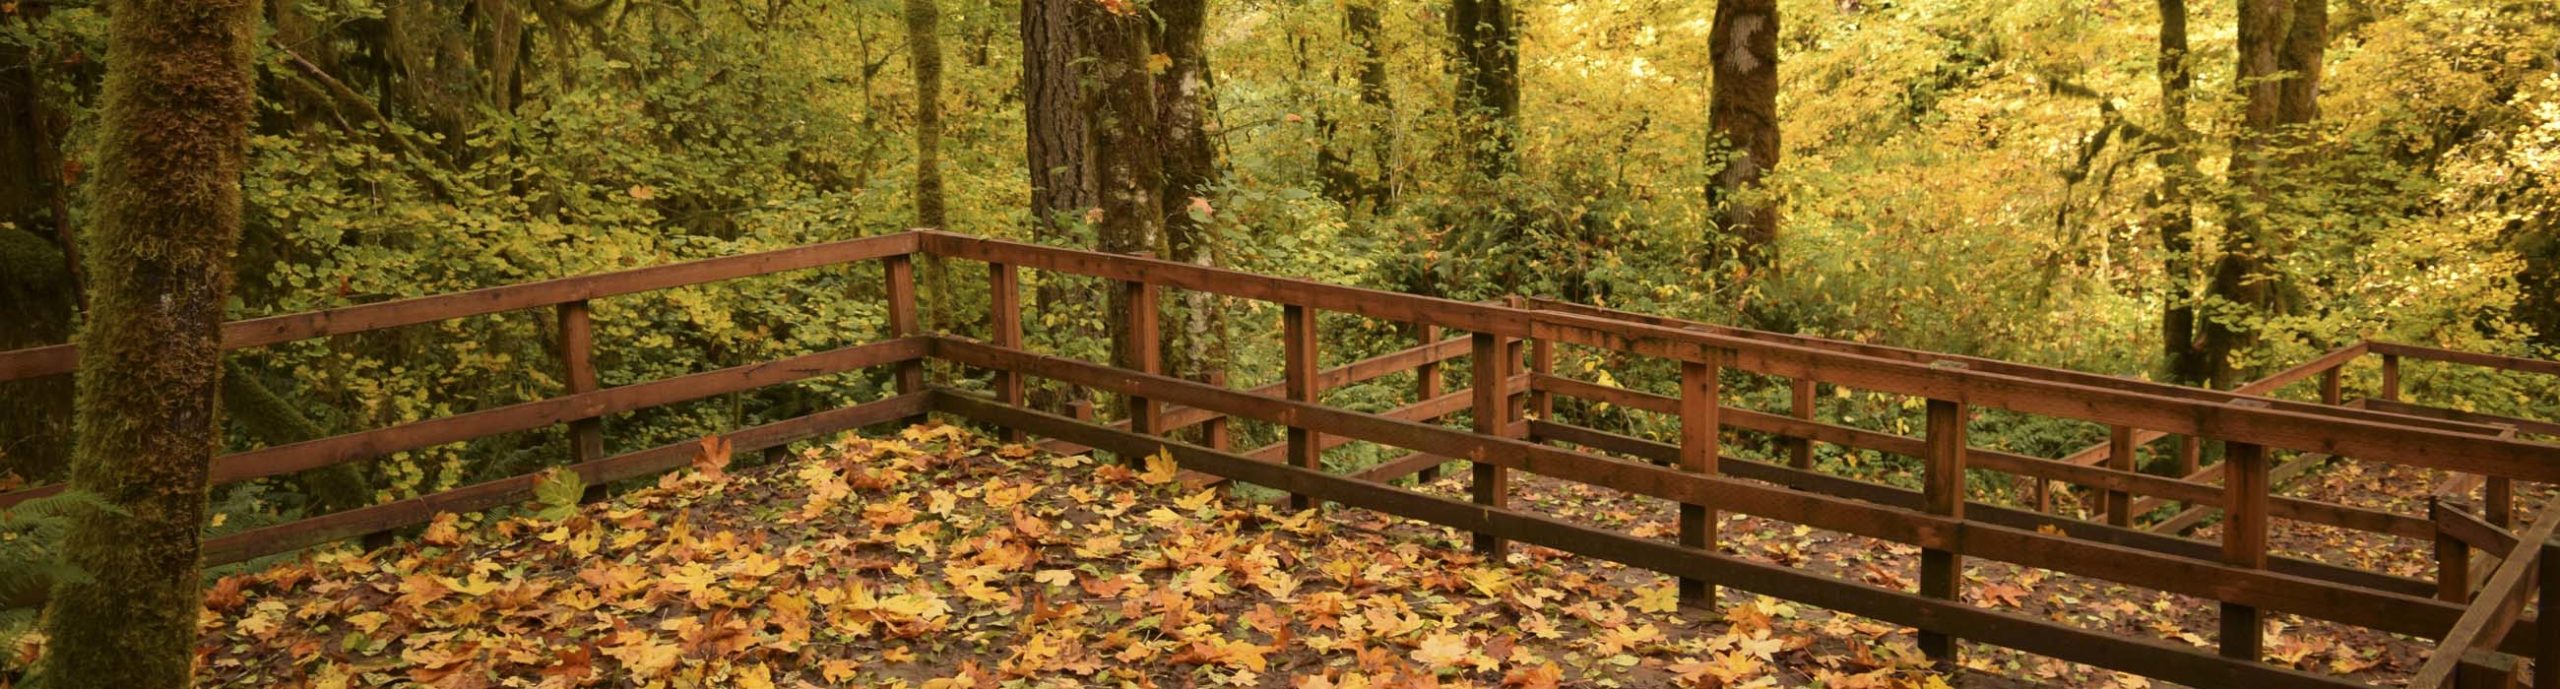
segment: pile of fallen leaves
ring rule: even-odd
[[[421,685],[436,687],[989,687],[1106,685],[1319,687],[1548,686],[1944,686],[1893,627],[1730,593],[1721,614],[1679,608],[1667,581],[1575,566],[1571,558],[1529,553],[1506,565],[1354,523],[1347,512],[1289,512],[1179,485],[1170,459],[1151,457],[1141,469],[985,441],[944,426],[911,428],[896,439],[845,438],[775,465],[726,472],[723,451],[651,488],[564,514],[486,520],[443,514],[415,544],[368,553],[337,551],[218,582],[206,600],[199,676],[205,686],[318,687]]]

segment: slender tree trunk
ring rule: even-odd
[[[1096,232],[1099,250],[1116,253],[1163,253],[1164,193],[1166,179],[1161,156],[1155,81],[1147,65],[1154,54],[1149,41],[1151,18],[1134,7],[1079,0],[1075,6],[1075,23],[1091,54],[1082,61],[1089,124],[1086,148],[1094,154],[1099,202]],[[1121,290],[1110,290],[1114,364],[1134,368],[1133,351],[1127,344],[1132,314]]]
[[[1394,110],[1383,46],[1381,45],[1382,23],[1374,0],[1352,1],[1345,7],[1345,24],[1350,40],[1362,51],[1358,77],[1359,99],[1364,111],[1361,116],[1367,136],[1372,170],[1366,182],[1373,213],[1393,207],[1396,187],[1393,153],[1395,143]]]
[[[1716,5],[1709,42],[1713,79],[1709,117],[1711,128],[1729,150],[1730,156],[1709,187],[1709,200],[1722,230],[1738,238],[1739,258],[1755,270],[1774,263],[1778,220],[1777,207],[1761,183],[1780,158],[1780,131],[1776,108],[1779,15],[1774,0],[1720,0]]]
[[[1394,140],[1391,127],[1392,107],[1386,83],[1386,70],[1380,40],[1381,20],[1374,0],[1357,0],[1344,4],[1344,41],[1359,51],[1354,77],[1359,107],[1347,117],[1335,117],[1319,106],[1316,114],[1321,137],[1318,155],[1320,180],[1328,197],[1350,208],[1368,202],[1373,211],[1388,208],[1393,189],[1390,151]],[[1337,139],[1345,121],[1353,123],[1360,147],[1365,147],[1370,170],[1363,173],[1354,157],[1360,149]],[[1340,84],[1342,70],[1337,66],[1331,69],[1335,83]],[[1306,54],[1302,46],[1300,59],[1302,72]]]
[[[50,642],[42,671],[54,686],[152,689],[189,687],[201,604],[199,533],[206,514],[209,461],[219,446],[214,404],[222,371],[219,331],[230,285],[230,263],[241,229],[241,181],[254,94],[251,68],[258,4],[255,0],[120,0],[109,14],[110,65],[103,93],[94,225],[89,244],[91,316],[80,336],[76,455],[70,487],[94,493],[122,513],[90,512],[75,518],[63,545],[66,558],[94,579],[57,585],[44,620]]]
[[[1063,246],[1083,245],[1082,219],[1097,205],[1093,158],[1086,141],[1088,125],[1076,61],[1087,52],[1075,27],[1072,7],[1092,0],[1022,0],[1020,28],[1023,44],[1022,94],[1025,103],[1026,151],[1030,180],[1031,233],[1038,243]],[[1074,315],[1092,306],[1091,291],[1058,279],[1044,279],[1033,296],[1040,314]],[[1057,412],[1089,395],[1081,388],[1070,386],[1039,386],[1031,392],[1033,405]],[[1070,318],[1048,329],[1058,339],[1091,342],[1100,340],[1105,334],[1082,318]]]
[[[2245,322],[2272,311],[2275,288],[2270,267],[2280,233],[2273,228],[2267,211],[2284,205],[2276,174],[2304,163],[2302,130],[2317,116],[2316,92],[2326,36],[2325,0],[2241,0],[2238,37],[2238,84],[2244,98],[2243,127],[2235,137],[2230,173],[2234,194],[2228,215],[2223,249],[2210,286],[2216,311],[2202,323],[2205,358],[2215,387],[2228,388],[2237,379],[2234,355],[2255,337]]]
[[[914,228],[946,229],[946,198],[941,165],[943,57],[939,39],[940,11],[937,0],[905,0],[904,11],[909,51],[909,65],[915,80],[914,144],[915,148]],[[951,329],[954,311],[952,275],[945,260],[928,256],[919,265],[932,290],[926,305],[927,330],[940,333]]]
[[[1210,223],[1215,208],[1208,200],[1217,177],[1215,153],[1207,134],[1210,77],[1203,40],[1207,0],[1156,0],[1151,6],[1160,22],[1159,48],[1170,61],[1154,81],[1165,192],[1162,198],[1167,259],[1205,266],[1217,265],[1218,242]],[[1221,310],[1214,294],[1189,289],[1181,293],[1175,317],[1166,322],[1169,373],[1202,383],[1222,379],[1226,357]]]
[[[916,81],[915,127],[916,175],[914,196],[917,227],[943,229],[946,225],[945,196],[940,157],[940,144],[942,133],[942,61],[938,26],[940,13],[936,0],[905,0],[905,14],[910,50],[910,65]]]
[[[0,42],[0,224],[14,224],[16,228],[0,227],[0,350],[58,344],[68,341],[73,331],[80,273],[65,211],[60,142],[54,134],[58,113],[44,99],[43,57],[16,42]],[[0,383],[0,469],[35,483],[60,480],[71,458],[73,381],[66,375]],[[0,17],[0,22],[36,22],[50,7],[37,4],[23,6],[24,17]]]
[[[2186,0],[2158,0],[2160,23],[2157,68],[2161,91],[2163,125],[2161,133],[2170,140],[2155,161],[2163,178],[2154,204],[2164,256],[2163,270],[2166,286],[2162,324],[2163,361],[2170,380],[2189,385],[2205,383],[2210,377],[2196,331],[2196,298],[2191,287],[2195,272],[2193,239],[2194,211],[2187,187],[2198,177],[2190,147],[2194,139],[2186,114],[2192,86],[2192,72],[2187,66],[2188,49]]]
[[[1513,171],[1513,158],[1520,98],[1514,12],[1508,0],[1451,0],[1450,28],[1457,57],[1458,76],[1455,101],[1469,136],[1465,138],[1482,176],[1488,181],[1501,179]]]

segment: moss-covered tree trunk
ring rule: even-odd
[[[1736,253],[1743,263],[1756,269],[1773,263],[1778,229],[1777,205],[1762,186],[1768,171],[1779,162],[1781,133],[1776,105],[1778,64],[1777,41],[1779,18],[1775,0],[1720,0],[1716,4],[1709,42],[1713,78],[1708,121],[1720,147],[1728,152],[1707,193],[1720,229],[1737,240]]]
[[[944,181],[940,167],[940,146],[942,134],[942,55],[939,42],[939,9],[936,0],[905,0],[905,15],[910,51],[910,64],[916,81],[915,128],[916,167],[915,209],[917,227],[941,229],[946,225]]]
[[[1448,17],[1458,68],[1455,102],[1470,134],[1464,140],[1470,147],[1480,173],[1488,184],[1509,174],[1513,168],[1514,142],[1521,99],[1518,77],[1518,60],[1514,10],[1508,0],[1452,0]]]
[[[1215,207],[1207,201],[1218,175],[1215,153],[1207,132],[1210,76],[1205,51],[1206,0],[1157,0],[1151,5],[1159,20],[1158,48],[1169,60],[1165,70],[1155,77],[1158,124],[1162,136],[1159,148],[1165,188],[1162,198],[1167,259],[1204,266],[1216,265],[1219,248],[1211,224]],[[1165,323],[1169,373],[1191,380],[1206,382],[1223,381],[1226,353],[1220,301],[1211,293],[1188,289],[1181,293],[1174,317]]]
[[[2316,96],[2327,38],[2325,0],[2241,0],[2238,31],[2238,86],[2244,99],[2242,128],[2235,135],[2229,173],[2232,191],[2221,250],[2210,282],[2209,311],[2201,324],[2204,364],[2215,387],[2228,388],[2239,379],[2235,355],[2255,338],[2250,322],[2271,313],[2277,291],[2272,264],[2283,238],[2271,210],[2282,210],[2285,182],[2277,177],[2306,163],[2304,130],[2318,115]]]
[[[51,640],[41,668],[50,686],[152,689],[189,686],[201,596],[199,530],[206,514],[208,465],[219,444],[214,407],[222,369],[219,344],[232,257],[241,229],[241,180],[253,94],[250,67],[258,4],[255,0],[119,0],[110,8],[109,55],[94,193],[95,223],[87,242],[90,312],[80,343],[73,488],[93,492],[123,513],[94,512],[76,518],[63,546],[68,560],[94,578],[56,587],[43,626]]]
[[[1087,148],[1088,118],[1085,114],[1077,60],[1087,52],[1073,21],[1074,5],[1092,0],[1022,0],[1019,27],[1023,44],[1022,91],[1024,100],[1026,160],[1030,179],[1031,235],[1040,243],[1062,246],[1084,245],[1083,218],[1097,205],[1093,154]],[[1064,279],[1043,279],[1034,294],[1037,313],[1061,317],[1043,329],[1060,342],[1097,342],[1105,335],[1087,319],[1078,317],[1097,302],[1083,285]],[[1058,412],[1090,394],[1077,386],[1042,385],[1031,391],[1031,403],[1037,407]],[[1032,319],[1030,328],[1043,328],[1043,319]]]
[[[2164,253],[2163,273],[2166,284],[2162,325],[2163,364],[2168,380],[2189,385],[2205,383],[2210,377],[2197,337],[2195,294],[2191,286],[2195,271],[2193,230],[2195,214],[2188,188],[2198,177],[2193,155],[2187,148],[2195,141],[2185,113],[2192,86],[2192,71],[2188,67],[2187,7],[2184,0],[2158,0],[2160,34],[2158,39],[2157,78],[2161,85],[2162,125],[2160,135],[2168,139],[2155,161],[2163,179],[2152,204]]]
[[[1090,120],[1086,148],[1094,154],[1098,193],[1097,248],[1114,253],[1162,252],[1165,178],[1161,153],[1154,80],[1148,66],[1151,59],[1150,18],[1135,6],[1096,0],[1075,0],[1075,22],[1090,55],[1078,61],[1084,68],[1086,113]],[[1129,345],[1131,305],[1119,289],[1111,292],[1113,358],[1115,365],[1134,367],[1133,350]]]

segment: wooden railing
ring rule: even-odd
[[[1738,588],[1913,627],[1929,654],[1952,661],[1960,638],[2198,686],[2358,686],[2354,682],[2260,663],[2263,615],[2271,611],[2446,642],[2449,668],[2485,673],[2516,656],[2552,660],[2560,631],[2515,612],[2482,617],[2482,605],[2519,596],[2508,570],[2538,558],[2544,524],[2517,538],[2474,606],[2434,582],[2269,553],[2268,522],[2289,519],[2415,538],[2498,545],[2502,524],[2446,516],[2445,507],[2423,518],[2276,495],[2277,455],[2342,456],[2444,470],[2492,481],[2560,482],[2560,446],[2523,440],[2479,419],[2340,399],[2339,370],[2365,353],[2384,355],[2384,400],[2396,403],[2397,359],[2420,350],[2377,343],[2357,344],[2233,391],[2204,390],[1975,358],[1710,326],[1538,300],[1468,303],[1161,261],[924,231],[805,248],[234,323],[226,327],[226,347],[238,348],[525,308],[559,308],[572,390],[559,397],[218,458],[217,481],[245,480],[497,433],[569,424],[579,472],[597,483],[682,465],[691,443],[602,458],[587,423],[602,415],[866,367],[893,366],[898,397],[729,433],[738,448],[768,447],[827,432],[935,412],[1127,457],[1169,451],[1191,473],[1280,489],[1301,507],[1329,501],[1469,530],[1475,549],[1498,558],[1514,540],[1624,563],[1677,577],[1686,602],[1711,604],[1719,587]],[[585,299],[796,269],[872,260],[884,262],[893,339],[790,359],[608,389],[582,380]],[[1971,556],[2217,601],[2223,622],[2218,653],[2170,641],[2122,636],[1966,604],[1961,560]],[[1281,382],[1249,390],[1164,376],[1157,358],[1156,301],[1165,288],[1280,304],[1286,366]],[[1889,589],[1724,554],[1714,527],[1726,511],[1912,545],[1922,549],[1917,592]],[[1138,309],[1121,334],[1131,369],[1026,351],[1021,324],[1024,269],[1102,280]],[[231,536],[209,544],[207,562],[230,562],[522,499],[534,480],[527,475]],[[1678,538],[1668,542],[1571,524],[1508,505],[1515,470],[1680,503]],[[918,329],[909,259],[915,254],[987,265],[992,319],[986,342]],[[2055,460],[1972,447],[1964,432],[1976,408],[2076,420],[2109,428],[2108,442]],[[2106,497],[2095,522],[1968,500],[1972,468],[2088,487]],[[1568,345],[1677,364],[1680,394],[1663,396],[1588,383],[1554,372],[1555,355]],[[1817,384],[1923,399],[1923,433],[1910,437],[1825,422],[1815,413]],[[1413,348],[1328,369],[1318,367],[1323,311],[1408,324],[1418,336]],[[1919,491],[1820,473],[1811,460],[1822,443],[1921,457]],[[1599,400],[1679,420],[1671,443],[1573,425],[1553,413],[1559,398]],[[2222,444],[2225,461],[2167,478],[2133,470],[2133,448],[2171,435]],[[1410,369],[1418,374],[1411,403],[1378,414],[1323,405],[1322,390]],[[1108,420],[1036,410],[1024,404],[1033,377],[1117,396]],[[2142,499],[2180,502],[2222,517],[2218,543],[2135,525]],[[1727,369],[1787,379],[1789,402],[1783,413],[1728,406],[1718,389]],[[69,347],[0,352],[0,381],[70,371]],[[1451,462],[1465,463],[1471,488],[1466,500],[1427,495],[1389,482]],[[1350,442],[1371,442],[1406,454],[1346,476],[1322,466],[1324,450]],[[1289,429],[1277,445],[1231,451],[1229,420],[1251,420]],[[1779,462],[1746,460],[1723,445],[1728,428],[1777,438]],[[985,373],[990,394],[925,379],[928,358]],[[2321,403],[2264,398],[2279,386],[2321,378]],[[1449,390],[1443,376],[1463,358],[1466,387]],[[1197,425],[1197,445],[1166,436]],[[1,504],[43,493],[40,489],[0,496]],[[2501,360],[2521,371],[2549,363]]]
[[[233,322],[223,327],[223,349],[232,350],[528,309],[556,308],[568,395],[223,455],[214,459],[210,480],[216,486],[318,468],[500,434],[568,424],[574,469],[591,485],[635,477],[686,465],[697,444],[682,443],[606,457],[599,419],[605,416],[878,366],[895,367],[899,396],[725,433],[734,451],[753,451],[853,428],[923,415],[928,406],[920,369],[931,343],[917,328],[911,258],[919,243],[916,234],[897,234],[630,270]],[[597,299],[717,281],[868,261],[882,262],[893,339],[771,361],[610,388],[598,387],[592,362],[588,302]],[[438,513],[475,511],[520,502],[530,495],[537,478],[530,473],[213,538],[205,544],[205,565],[227,564],[425,522]],[[0,382],[72,372],[78,354],[72,344],[0,352]],[[0,494],[0,507],[59,492],[62,486],[51,485]]]

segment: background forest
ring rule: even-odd
[[[2234,3],[1781,0],[1777,2],[1406,0],[1112,2],[931,0],[271,0],[264,9],[234,320],[937,226],[972,234],[1158,254],[1256,271],[1468,299],[1532,294],[1688,318],[2192,383],[2246,379],[2363,336],[2549,357],[2560,327],[2560,7],[2543,0],[2338,0],[2311,35],[2247,36]],[[81,323],[80,250],[106,45],[103,8],[85,0],[0,0],[0,349],[65,342]],[[241,351],[228,364],[222,404],[231,448],[283,443],[529,400],[562,390],[548,319],[518,314]],[[875,339],[882,327],[876,267],[599,300],[595,314],[602,381],[607,387]],[[353,469],[227,489],[216,496],[217,533],[529,471],[567,457],[557,430],[402,454]],[[643,448],[885,394],[886,379],[852,376],[611,418],[608,450]],[[59,481],[67,464],[72,385],[63,377],[0,386],[0,465],[29,484]],[[1174,318],[1180,372],[1256,385],[1278,379],[1277,312]],[[2452,406],[2548,418],[2556,406],[2540,383],[2414,369],[2411,388]],[[1092,359],[1107,308],[1076,284],[1043,284],[1033,341]],[[983,280],[924,267],[944,329],[979,332]],[[1328,362],[1406,347],[1413,334],[1348,318],[1326,322]],[[1977,444],[2037,451],[2079,446],[2101,429],[2009,427],[1990,416]],[[1134,103],[1094,103],[1114,79],[1152,79],[1172,127],[1150,131]],[[1329,391],[1335,404],[1386,407],[1410,382]],[[1895,424],[1904,400],[1855,398],[1842,418]],[[1570,359],[1563,366],[1616,369],[1620,385],[1668,389],[1677,376]],[[1133,141],[1162,147],[1150,185],[1124,173]],[[2290,66],[2243,79],[2243,52]],[[1163,219],[1119,224],[1145,195]],[[1332,461],[1375,461],[1354,445]]]

